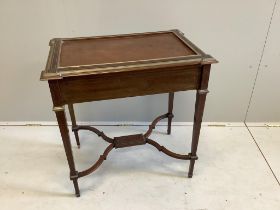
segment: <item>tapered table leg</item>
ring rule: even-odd
[[[192,139],[191,150],[191,154],[190,152],[191,158],[189,168],[188,176],[190,179],[193,175],[194,165],[197,158],[197,150],[199,139],[200,132],[203,115],[206,97],[208,90],[207,91],[209,77],[210,71],[210,65],[206,65],[202,67],[202,73],[200,87],[196,94],[196,101],[195,108],[194,121]]]
[[[69,111],[72,124],[72,129],[77,126],[76,121],[74,109],[73,104],[68,104],[68,107]],[[76,141],[78,148],[80,148],[80,142],[78,132],[77,130],[74,130],[74,133]]]
[[[64,110],[64,107],[54,107],[54,109],[59,127],[63,143],[67,159],[70,170],[70,178],[73,182],[76,196],[79,197],[80,195],[79,187],[78,184],[78,173],[75,168],[75,165],[73,157],[70,139],[69,135],[69,131],[67,126],[67,122]]]
[[[170,134],[171,132],[171,126],[172,118],[174,117],[173,112],[173,108],[174,96],[174,92],[170,93],[169,92],[168,107],[168,123],[167,134]]]

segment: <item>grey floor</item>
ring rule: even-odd
[[[237,209],[256,210],[280,210],[280,187],[277,179],[280,180],[280,127],[265,127],[253,126],[248,129],[242,124],[239,126],[227,126],[223,127],[207,126],[202,127],[200,142],[198,153],[200,159],[196,162],[194,175],[193,179],[185,178],[189,162],[170,158],[149,145],[113,150],[104,163],[96,172],[79,180],[81,192],[81,198],[73,197],[73,187],[69,179],[69,173],[57,126],[0,126],[0,210],[22,209],[50,209],[55,210],[60,209],[135,210],[176,210]],[[73,150],[76,160],[77,169],[82,170],[91,166],[101,153],[107,144],[88,131],[81,131],[80,135],[82,145],[80,151],[75,145],[73,140]],[[166,127],[160,125],[151,137],[163,145],[179,153],[188,153],[190,149],[191,126],[173,126],[171,136],[165,135]],[[100,126],[99,128],[112,137],[142,132],[146,130],[146,126]]]

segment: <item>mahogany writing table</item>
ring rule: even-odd
[[[113,148],[118,148],[141,145],[148,143],[164,153],[174,158],[190,161],[188,177],[192,177],[195,162],[198,158],[196,154],[206,96],[211,64],[218,62],[214,58],[206,54],[184,37],[180,31],[176,30],[120,35],[77,38],[51,39],[50,44],[50,50],[46,68],[41,74],[41,80],[48,80],[53,103],[53,110],[56,115],[70,171],[70,178],[74,184],[76,196],[80,196],[80,191],[78,185],[78,178],[88,175],[99,167]],[[111,138],[95,127],[77,125],[74,112],[73,104],[93,101],[155,94],[164,93],[169,93],[168,112],[156,118],[151,124],[146,133]],[[196,99],[191,150],[189,154],[177,154],[160,145],[149,137],[158,122],[164,118],[168,119],[167,133],[170,134],[173,108],[174,91],[196,90]],[[72,152],[64,105],[68,105],[72,123],[72,128],[79,148],[80,144],[78,130],[90,130],[105,140],[109,145],[94,165],[83,171],[77,171]]]

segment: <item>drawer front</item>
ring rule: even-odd
[[[157,69],[141,71],[114,73],[98,75],[82,76],[70,77],[59,80],[61,95],[65,104],[70,103],[77,103],[93,101],[128,97],[148,95],[180,91],[197,89],[199,86],[201,71],[201,66],[193,66],[191,67],[181,67],[165,69]]]

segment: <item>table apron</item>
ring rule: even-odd
[[[94,101],[128,97],[148,95],[164,93],[198,89],[200,85],[201,73],[201,66],[192,66],[194,67],[168,69],[148,71],[123,72],[111,74],[108,74],[85,76],[67,77],[60,80],[56,80],[58,83],[61,97],[63,104],[74,103],[78,103]]]

